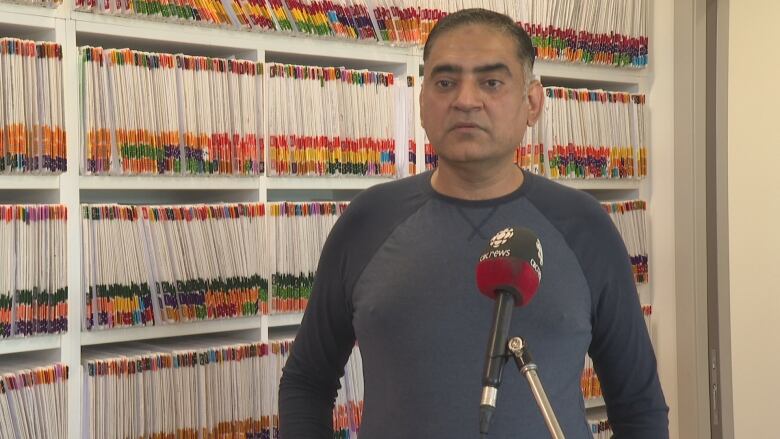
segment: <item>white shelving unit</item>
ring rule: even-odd
[[[211,334],[227,332],[251,330],[261,331],[263,318],[259,316],[230,319],[224,319],[168,325],[128,328],[122,328],[94,331],[85,331],[81,333],[81,346],[120,343],[124,342],[205,334]]]
[[[106,191],[129,190],[207,190],[212,191],[217,190],[221,191],[240,190],[260,190],[260,177],[226,177],[222,176],[204,177],[162,176],[80,176],[79,181],[79,188],[85,190]]]
[[[567,186],[576,189],[593,192],[596,191],[637,191],[641,186],[643,180],[635,179],[615,180],[605,179],[588,179],[584,180],[566,179],[560,179],[555,181]]]
[[[378,184],[392,181],[392,178],[382,177],[265,177],[262,181],[264,187],[269,190],[309,190],[313,189],[320,190],[362,190]]]
[[[603,397],[596,397],[598,398],[593,398],[585,399],[585,408],[588,409],[592,409],[601,408],[605,407],[605,403]]]
[[[303,315],[302,313],[294,313],[290,314],[281,314],[273,315],[269,316],[268,321],[268,327],[271,328],[284,327],[295,326],[300,325]]]
[[[38,29],[50,30],[54,28],[54,18],[64,18],[65,8],[34,7],[21,4],[3,3],[0,6],[0,23],[2,23],[4,29],[9,29],[9,25],[15,25],[24,32],[34,31]]]
[[[647,71],[643,70],[626,68],[618,69],[594,65],[575,65],[558,62],[547,62],[541,61],[535,64],[534,72],[542,81],[544,85],[557,85],[571,87],[603,88],[614,91],[640,91],[646,88],[648,81]]]
[[[56,350],[60,359],[70,365],[68,420],[68,438],[81,439],[81,351],[84,346],[119,344],[123,342],[253,330],[263,340],[269,340],[269,333],[300,325],[302,314],[280,315],[88,332],[81,329],[82,301],[79,207],[81,203],[144,200],[151,203],[168,203],[202,201],[264,201],[274,198],[274,192],[293,191],[359,191],[391,179],[374,177],[323,177],[319,178],[269,177],[101,176],[81,176],[79,170],[81,149],[78,46],[87,45],[224,57],[233,57],[259,61],[341,66],[391,71],[397,75],[417,77],[422,63],[421,49],[416,48],[321,39],[284,34],[262,33],[147,21],[139,18],[106,16],[72,10],[70,3],[55,9],[0,3],[0,35],[58,42],[64,48],[64,96],[68,151],[68,171],[60,176],[38,175],[0,175],[0,203],[10,200],[14,202],[62,202],[69,209],[68,246],[69,330],[66,334],[0,341],[0,355]],[[613,90],[644,91],[649,83],[648,72],[597,67],[538,62],[536,72],[546,85],[602,87]],[[639,197],[643,181],[582,180],[561,182],[568,186],[588,191],[617,193],[623,198]],[[417,126],[417,169],[424,169],[423,132]],[[43,191],[47,196],[41,197],[27,194]],[[417,79],[414,86],[419,95],[420,84]]]
[[[15,338],[3,340],[0,344],[0,355],[18,353],[34,352],[47,350],[58,349],[61,347],[61,335],[57,334],[58,335],[44,335],[35,337],[23,338]]]
[[[58,190],[60,185],[59,180],[60,177],[56,175],[0,175],[0,188],[7,190]]]

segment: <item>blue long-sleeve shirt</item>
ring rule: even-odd
[[[656,361],[642,315],[626,249],[612,221],[593,197],[528,173],[517,191],[493,200],[467,201],[444,196],[431,189],[431,172],[364,190],[335,225],[323,249],[311,298],[282,377],[279,398],[282,439],[332,438],[332,408],[340,377],[352,347],[357,339],[363,359],[365,395],[360,439],[409,438],[469,438],[478,437],[482,371],[494,302],[476,292],[475,267],[491,236],[508,226],[524,226],[537,233],[544,251],[544,272],[539,290],[529,305],[515,310],[510,334],[525,338],[539,369],[540,377],[566,438],[590,438],[580,385],[585,353],[589,352],[599,376],[615,439],[668,439],[668,411],[658,379]],[[506,367],[490,434],[492,438],[541,438],[550,437],[526,382],[510,362]]]

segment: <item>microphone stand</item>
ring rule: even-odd
[[[509,340],[507,345],[509,353],[511,353],[519,370],[526,378],[547,426],[553,439],[564,439],[564,436],[556,417],[547,397],[537,373],[538,367],[533,361],[525,341],[520,337],[514,337]]]

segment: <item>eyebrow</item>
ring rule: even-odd
[[[475,67],[472,71],[479,74],[503,71],[507,73],[510,77],[512,76],[511,71],[506,64],[499,62],[498,63],[488,64]],[[431,76],[443,73],[455,73],[459,74],[463,72],[463,68],[460,66],[452,64],[442,64],[434,67],[431,73]]]

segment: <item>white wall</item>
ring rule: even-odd
[[[676,312],[675,284],[674,197],[674,61],[674,0],[656,0],[649,2],[651,59],[652,77],[648,87],[647,100],[650,110],[650,134],[649,193],[642,191],[642,197],[650,200],[649,234],[650,244],[650,283],[653,295],[653,319],[655,346],[659,367],[659,375],[670,411],[669,415],[671,439],[678,438]]]
[[[768,0],[730,0],[729,4],[728,113],[728,185],[729,257],[732,369],[735,438],[780,438],[776,422],[780,384],[777,371],[780,360],[780,267],[778,255],[780,248],[780,104],[778,41],[777,31],[780,20],[780,3]]]

